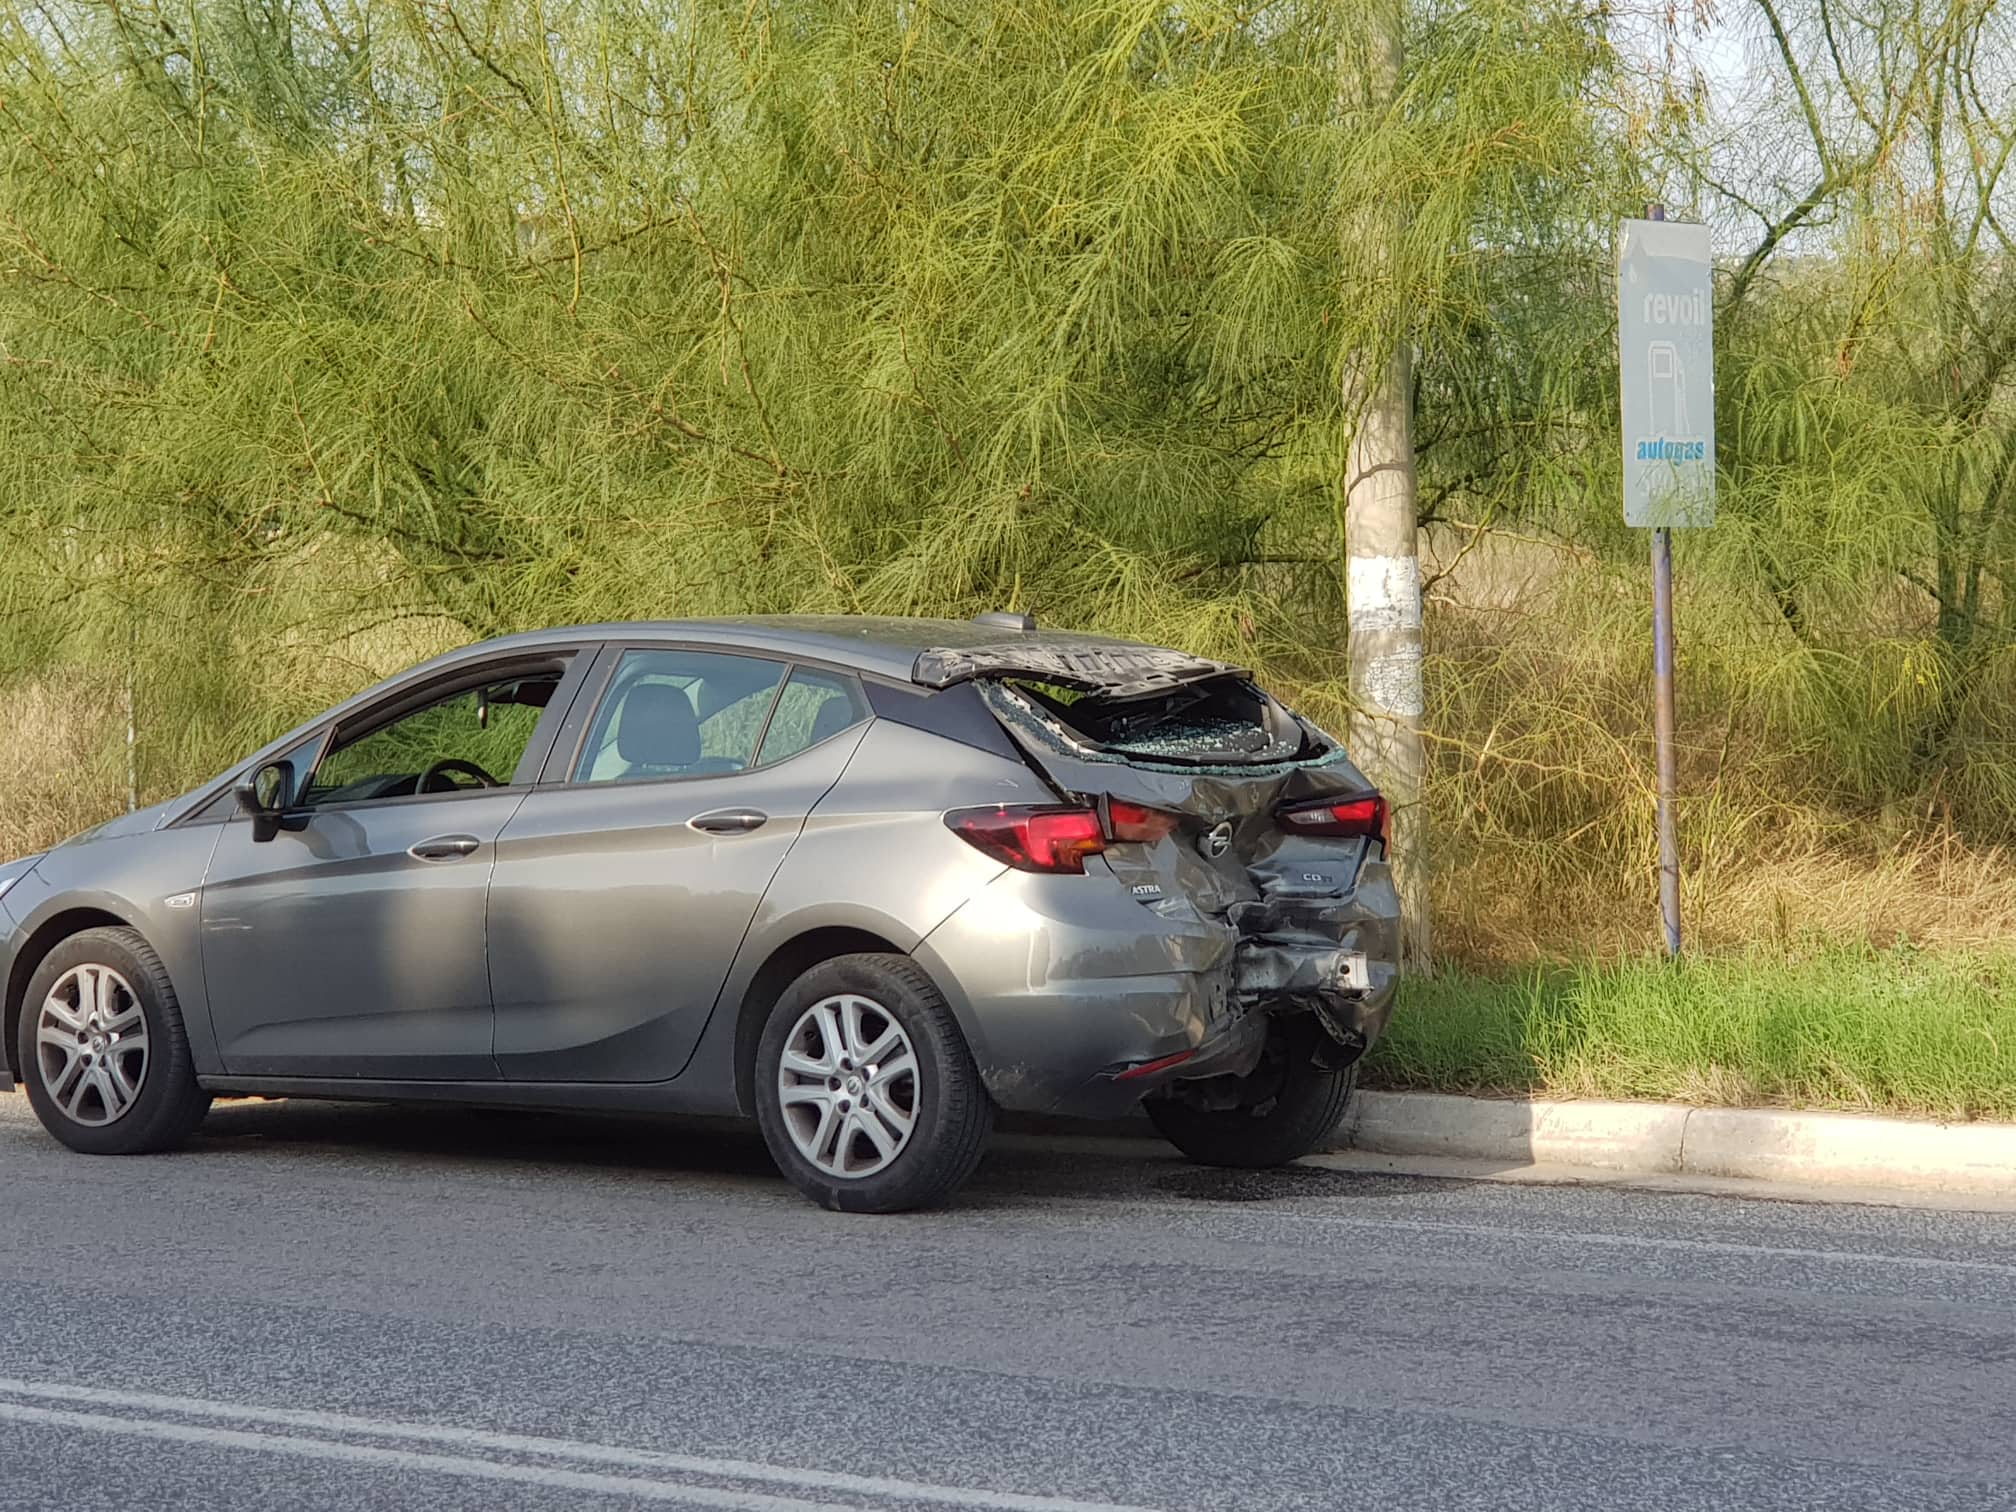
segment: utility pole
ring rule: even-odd
[[[1346,461],[1344,531],[1350,684],[1355,709],[1349,737],[1353,754],[1390,801],[1392,870],[1402,906],[1404,959],[1418,971],[1432,968],[1425,791],[1423,604],[1418,549],[1418,478],[1411,428],[1411,361],[1404,299],[1396,295],[1385,315],[1392,344],[1389,352],[1369,351],[1347,365],[1342,398],[1353,427]],[[1404,61],[1402,0],[1370,0],[1366,25],[1339,42],[1339,98],[1344,119],[1376,120],[1398,97]],[[1405,224],[1397,210],[1382,206],[1343,225],[1347,262],[1362,271],[1366,288],[1392,290]]]

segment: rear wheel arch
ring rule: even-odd
[[[958,1189],[980,1163],[993,1122],[993,1106],[954,1013],[921,965],[901,954],[873,952],[848,955],[815,965],[795,980],[773,1004],[757,1052],[756,1120],[779,1171],[808,1198],[831,1210],[867,1213],[903,1212],[940,1203]]]
[[[130,921],[101,908],[81,907],[62,910],[36,927],[15,957],[5,985],[4,1014],[0,1014],[0,1040],[11,1073],[18,1082],[26,1069],[17,1063],[17,1032],[29,982],[48,955],[67,939],[86,930],[101,927],[135,928]]]
[[[866,929],[848,926],[827,926],[800,933],[774,950],[756,971],[742,997],[737,1020],[735,1046],[735,1089],[737,1106],[744,1115],[754,1115],[754,1065],[758,1048],[769,1013],[787,988],[806,971],[827,960],[846,955],[876,953],[908,956],[889,940]]]

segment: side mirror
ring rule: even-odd
[[[234,792],[239,806],[252,817],[254,842],[270,841],[278,831],[280,817],[294,801],[295,772],[291,761],[280,760],[262,766],[238,784]]]

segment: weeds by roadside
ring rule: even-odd
[[[1508,973],[1453,972],[1407,982],[1391,1027],[1368,1065],[1368,1084],[1397,1089],[1679,1101],[1708,1105],[1787,1105],[1937,1118],[2016,1120],[2016,953],[1828,946],[1691,956],[1676,964],[1657,959],[1587,960]]]

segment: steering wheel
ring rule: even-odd
[[[475,763],[458,758],[444,758],[431,764],[420,776],[416,785],[415,793],[448,792],[464,790],[460,784],[441,780],[451,773],[471,777],[480,788],[495,788],[504,785]]]

